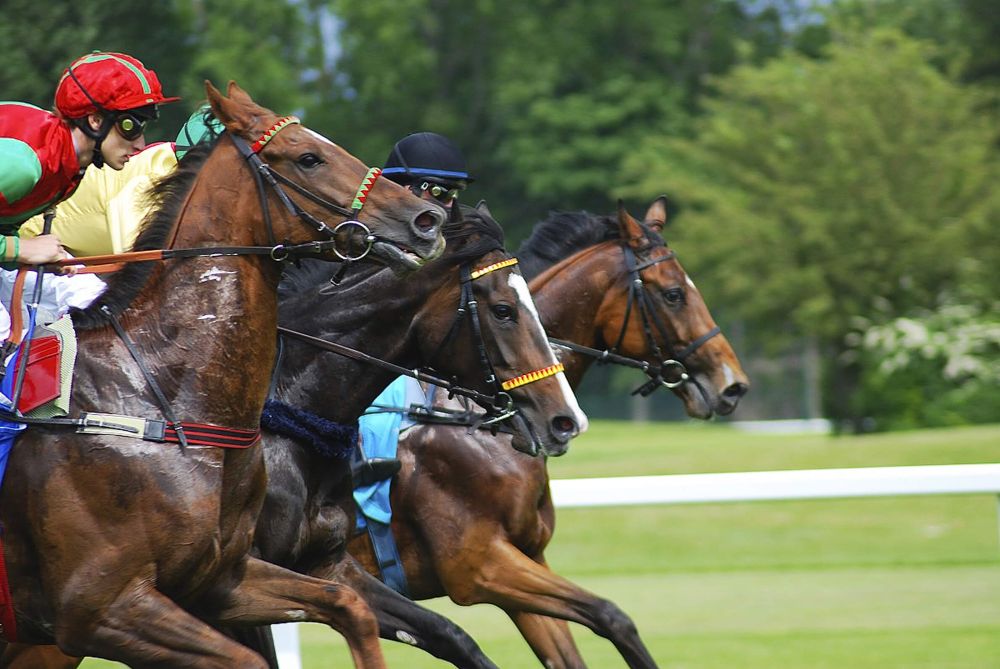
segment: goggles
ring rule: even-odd
[[[428,193],[436,200],[444,204],[448,204],[457,198],[462,189],[458,187],[450,187],[428,181],[424,181],[413,185],[412,188],[414,193],[419,196],[424,192]]]
[[[147,120],[133,114],[125,112],[126,113],[119,113],[115,121],[115,127],[120,135],[125,139],[131,141],[139,138],[144,133]]]

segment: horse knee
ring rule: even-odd
[[[607,631],[600,635],[609,638],[616,638],[636,636],[638,633],[637,628],[633,620],[613,602],[606,600],[601,600],[596,610],[596,619],[599,629]]]

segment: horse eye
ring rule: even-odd
[[[296,162],[301,166],[305,168],[313,168],[325,162],[318,156],[312,153],[304,153],[297,158]]]
[[[492,307],[492,310],[495,317],[501,320],[511,320],[514,315],[514,310],[510,305],[502,304],[497,304]]]
[[[683,289],[679,288],[672,288],[663,292],[665,298],[668,303],[672,305],[676,305],[684,302],[685,297]]]

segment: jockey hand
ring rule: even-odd
[[[19,243],[19,253],[17,259],[19,263],[34,265],[50,263],[69,257],[57,236],[53,234],[44,234],[33,238],[21,239]],[[76,274],[76,267],[67,266],[59,269],[58,274],[71,275]]]

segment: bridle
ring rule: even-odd
[[[467,315],[486,385],[495,389],[495,396],[504,400],[507,405],[495,404],[495,409],[487,414],[476,426],[492,426],[520,415],[520,411],[507,391],[544,379],[564,371],[563,365],[559,363],[525,373],[504,381],[499,380],[488,354],[480,322],[478,304],[474,294],[473,281],[495,271],[514,266],[519,262],[516,258],[508,258],[478,269],[473,270],[467,262],[460,267],[460,301],[455,318],[449,331],[438,347],[437,355],[454,339]],[[522,416],[522,428],[527,428]]]
[[[678,352],[659,313],[654,307],[640,270],[674,258],[677,254],[671,249],[664,255],[640,262],[635,252],[628,243],[624,243],[623,248],[629,284],[626,309],[621,328],[615,343],[610,349],[600,350],[559,339],[550,338],[550,342],[563,348],[593,357],[600,363],[610,363],[640,369],[651,378],[630,394],[646,397],[661,387],[673,389],[693,380],[686,368],[683,361],[709,340],[721,332],[718,325],[696,338],[688,345]],[[626,335],[633,307],[638,311],[647,347],[659,362],[655,364],[621,355],[617,353]],[[660,346],[656,334],[671,356],[665,356]]]
[[[272,249],[271,257],[277,261],[283,261],[293,253],[301,255],[329,250],[344,261],[353,262],[363,259],[370,252],[378,238],[358,219],[370,191],[381,174],[381,169],[376,167],[370,168],[358,187],[350,209],[329,201],[277,172],[261,159],[259,154],[266,144],[284,128],[301,122],[296,116],[281,117],[257,139],[252,143],[230,133],[230,137],[246,161],[254,177],[265,224]],[[277,243],[274,234],[265,185],[269,185],[287,211],[318,232],[327,236],[329,240],[313,242],[287,247]],[[288,196],[282,185],[329,211],[345,217],[344,221],[332,228],[303,209]],[[364,234],[365,250],[359,255],[351,256],[349,250],[342,252],[337,246],[336,235],[346,227],[357,227]]]

